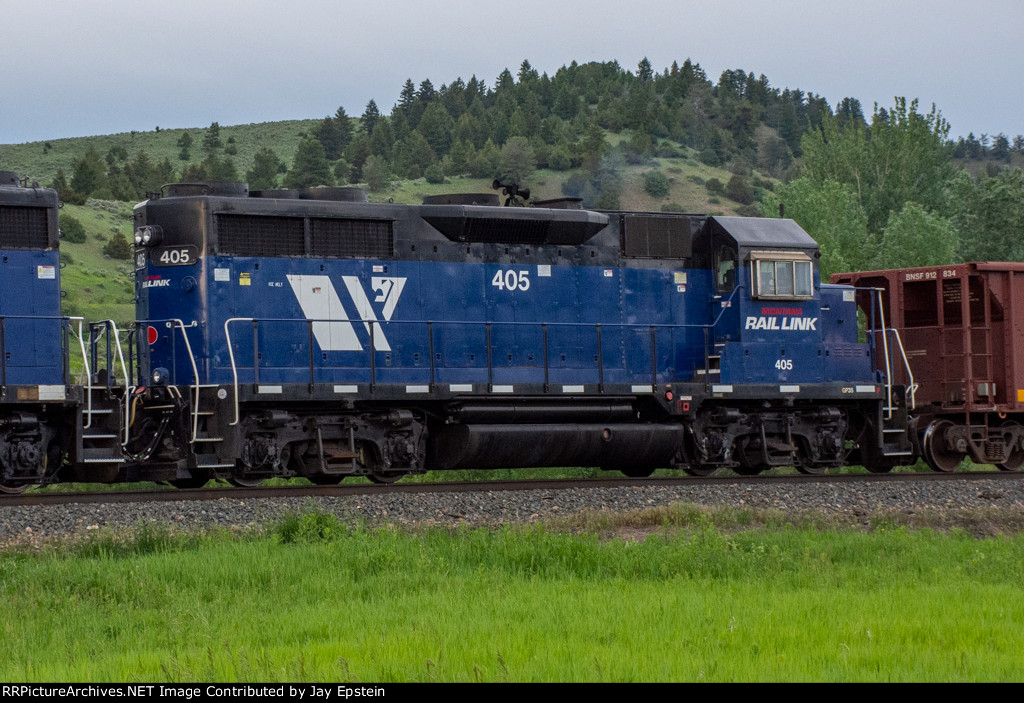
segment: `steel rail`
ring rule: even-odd
[[[20,494],[0,495],[0,507],[11,506],[153,502],[170,502],[299,497],[337,497],[393,494],[491,492],[612,488],[675,487],[741,484],[745,485],[814,483],[822,484],[947,481],[973,482],[983,480],[1005,480],[1024,479],[1024,472],[979,471],[972,472],[936,473],[844,474],[747,476],[733,475],[702,477],[613,478],[585,479],[547,479],[451,482],[412,482],[383,485],[373,484],[359,484],[319,486],[227,487],[62,493],[37,493],[30,491]]]

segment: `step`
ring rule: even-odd
[[[204,469],[211,469],[234,468],[235,464],[231,463],[225,464],[201,464],[197,463],[196,467]]]
[[[120,435],[116,434],[83,434],[82,436],[83,440],[104,439],[118,439]]]
[[[102,414],[111,414],[115,411],[109,408],[107,409],[84,409],[83,414],[93,415]]]
[[[118,447],[116,451],[114,448],[84,448],[81,459],[83,463],[124,463],[124,458],[121,454]]]
[[[193,441],[197,443],[214,443],[223,442],[225,438],[219,437],[196,437]]]

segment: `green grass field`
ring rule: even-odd
[[[0,555],[0,679],[7,681],[836,681],[1004,681],[1024,678],[1024,536],[978,540],[966,534],[879,528],[867,533],[772,527],[740,531],[741,522],[721,529],[699,510],[684,507],[642,541],[553,532],[540,527],[458,531],[349,528],[327,515],[293,516],[266,534],[175,536],[157,527],[142,528],[131,541],[101,533],[85,543],[37,554],[11,553]]]

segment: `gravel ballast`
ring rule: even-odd
[[[685,503],[707,506],[773,510],[793,515],[816,513],[834,516],[842,522],[868,522],[874,515],[948,515],[955,525],[957,515],[983,513],[988,521],[1002,513],[1019,518],[1024,511],[1024,481],[1003,480],[835,483],[795,481],[791,483],[724,483],[720,485],[609,487],[510,491],[488,491],[485,483],[479,491],[456,493],[386,493],[339,497],[258,498],[106,504],[102,503],[34,506],[0,506],[0,541],[8,544],[29,538],[33,541],[84,534],[102,528],[120,529],[151,521],[168,523],[188,529],[216,527],[260,527],[271,523],[291,513],[314,512],[333,513],[346,522],[366,521],[370,523],[461,525],[525,524],[587,511],[627,512]]]

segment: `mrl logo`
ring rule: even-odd
[[[390,321],[408,278],[382,277],[372,277],[370,283],[374,303],[380,304],[380,318],[357,276],[343,276],[342,280],[355,315],[351,317],[328,275],[287,275],[288,280],[306,318],[313,321],[313,333],[322,351],[362,351],[364,347],[352,322],[361,323],[366,333],[367,347],[372,338],[373,348],[379,351],[390,351],[391,347],[377,320]]]
[[[797,317],[746,317],[745,330],[770,330],[793,331],[816,331],[816,323],[819,318]]]

